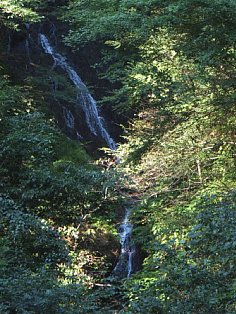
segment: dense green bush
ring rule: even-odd
[[[176,216],[175,221],[180,213],[172,211],[172,218],[166,216],[164,226],[162,220],[155,222],[152,229],[153,236],[148,246],[150,255],[145,261],[143,270],[128,283],[130,290],[130,313],[137,313],[177,313],[235,313],[236,309],[235,297],[235,265],[236,235],[235,219],[236,215],[235,204],[235,193],[202,198],[193,208],[182,208],[181,215],[184,220],[173,227],[173,212]],[[187,218],[186,211],[195,218],[191,226],[186,226]]]
[[[116,197],[110,198],[113,182],[104,169],[97,166],[80,143],[70,140],[58,130],[53,118],[49,115],[42,100],[43,91],[38,90],[34,92],[33,85],[29,79],[18,85],[12,83],[5,68],[1,69],[0,114],[1,123],[0,132],[0,171],[1,175],[0,190],[1,195],[0,204],[0,312],[5,314],[20,313],[85,313],[91,310],[97,312],[96,298],[90,298],[90,292],[96,280],[100,280],[108,273],[115,256],[113,251],[114,244],[118,245],[114,229],[111,225],[115,214],[111,211],[115,208]],[[88,298],[86,304],[81,300]],[[97,249],[101,246],[101,252]]]

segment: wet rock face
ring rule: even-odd
[[[143,254],[142,254],[140,246],[134,244],[129,247],[129,250],[121,252],[123,251],[121,249],[119,259],[118,261],[115,268],[113,270],[111,274],[114,277],[119,279],[128,278],[133,274],[140,270],[142,266],[143,258]]]
[[[112,272],[112,276],[120,279],[127,278],[128,276],[128,264],[129,256],[128,252],[124,252],[126,253],[120,253],[119,260],[115,268]]]
[[[58,68],[62,70],[73,84],[75,88],[76,93],[75,102],[75,108],[81,108],[84,114],[85,118],[86,126],[89,130],[92,135],[102,140],[106,143],[106,146],[112,150],[116,150],[116,144],[110,135],[107,131],[104,125],[104,121],[100,115],[97,106],[96,102],[90,93],[88,89],[79,76],[73,67],[67,62],[66,58],[62,55],[54,48],[45,34],[39,32],[39,41],[42,47],[45,54],[50,55],[53,61],[53,68]],[[64,112],[65,123],[68,128],[72,128],[77,131],[75,122],[76,118],[68,108],[64,107],[63,113]]]
[[[95,96],[99,98],[101,95],[95,91],[103,90],[98,85],[105,83],[98,80],[95,69],[90,68],[90,64],[98,60],[98,56],[95,47],[88,47],[81,49],[82,50],[74,55],[69,48],[64,46],[62,41],[62,37],[67,31],[67,26],[63,23],[47,19],[42,24],[24,25],[21,26],[22,30],[18,32],[12,32],[9,36],[9,61],[16,80],[22,81],[22,78],[29,76],[43,80],[45,85],[46,81],[49,85],[41,88],[39,84],[39,88],[46,92],[44,97],[49,109],[52,111],[57,121],[58,125],[67,136],[73,139],[88,143],[86,145],[89,151],[94,151],[99,147],[107,145],[107,140],[103,138],[105,136],[94,136],[86,127],[86,117],[85,112],[76,106],[76,91],[74,95],[75,102],[68,102],[65,96],[62,102],[55,96],[57,92],[61,94],[65,93],[65,86],[50,78],[50,73],[54,67],[53,71],[57,74],[65,77],[65,74],[61,68],[54,65],[52,58],[44,53],[39,41],[39,32],[44,33],[49,38],[50,42],[56,49],[76,71],[83,78],[88,81],[94,86]],[[102,123],[107,130],[111,137],[118,138],[121,132],[120,124],[116,117],[112,111],[112,105],[107,108],[101,108],[101,115],[105,117]],[[46,72],[45,68],[48,68],[48,76],[41,79],[42,72]],[[71,122],[70,116],[73,116],[73,129]],[[21,69],[15,75],[15,68]],[[74,87],[72,83],[71,89]]]
[[[143,261],[145,257],[144,252],[142,250],[140,245],[135,244],[135,248],[133,256],[133,266],[132,264],[133,269],[133,273],[137,272],[137,271],[141,270]]]

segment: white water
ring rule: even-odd
[[[129,220],[130,213],[130,209],[126,209],[124,218],[119,228],[119,232],[121,248],[121,252],[119,258],[119,259],[113,271],[114,274],[118,274],[119,277],[125,277],[129,278],[133,271],[133,255],[135,252],[135,248],[131,243],[131,239],[132,231],[133,227]]]
[[[128,254],[128,269],[127,278],[130,278],[131,275],[133,270],[133,254],[135,253],[135,249],[132,247],[131,247]]]
[[[126,211],[124,219],[122,223],[119,228],[120,229],[119,236],[120,234],[121,251],[122,253],[127,252],[128,252],[129,248],[130,241],[129,240],[130,237],[132,232],[132,226],[129,222],[130,210],[126,209]]]
[[[77,96],[76,100],[77,104],[81,107],[85,115],[86,122],[92,134],[102,137],[105,141],[111,150],[116,150],[117,146],[113,139],[110,136],[103,124],[102,118],[99,115],[98,108],[97,110],[96,102],[91,95],[88,90],[86,86],[81,79],[74,69],[68,64],[65,57],[55,51],[53,47],[50,44],[48,38],[44,34],[40,33],[39,35],[39,39],[45,53],[51,55],[54,61],[54,67],[58,66],[65,71],[72,82],[73,82],[77,89]]]
[[[39,39],[45,53],[51,55],[54,61],[53,67],[58,66],[65,71],[78,90],[77,95],[76,102],[82,109],[85,115],[86,122],[92,134],[96,136],[101,136],[105,141],[111,150],[116,150],[117,146],[113,139],[110,136],[103,124],[103,120],[100,116],[95,101],[89,92],[86,86],[76,72],[67,62],[65,57],[55,51],[53,47],[51,46],[47,37],[43,33],[39,34]],[[135,246],[131,246],[132,225],[129,221],[130,209],[126,209],[124,218],[119,228],[119,232],[121,248],[119,259],[113,271],[114,274],[118,274],[119,277],[125,277],[129,278],[133,271],[133,257],[135,253]],[[68,128],[74,128],[74,118],[72,113],[67,108],[63,107],[63,114],[65,122]],[[78,139],[82,139],[79,133],[77,133]],[[53,31],[55,33],[54,28]]]

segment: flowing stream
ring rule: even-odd
[[[128,279],[133,272],[133,266],[134,262],[133,259],[136,249],[135,245],[132,244],[131,240],[133,225],[130,223],[129,218],[131,213],[131,209],[126,207],[125,211],[125,215],[123,220],[120,226],[119,227],[119,234],[120,238],[121,250],[118,261],[115,267],[112,272],[113,275],[118,277],[121,278],[125,278],[126,276]]]
[[[85,115],[86,123],[91,133],[104,139],[111,150],[116,150],[117,146],[115,142],[111,137],[103,125],[103,121],[99,114],[95,101],[89,92],[86,86],[73,68],[68,63],[65,58],[52,47],[47,37],[43,33],[39,33],[39,40],[45,53],[51,55],[54,61],[53,67],[57,66],[64,70],[77,89],[77,94],[76,101],[77,105],[81,107]],[[119,228],[119,234],[120,238],[121,250],[118,261],[112,272],[113,275],[122,278],[129,278],[133,271],[133,257],[135,253],[135,245],[131,244],[132,227],[133,227],[129,220],[131,210],[126,207],[124,218]],[[63,114],[65,122],[68,128],[74,128],[74,118],[72,113],[65,107],[63,107]]]

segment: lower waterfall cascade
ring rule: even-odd
[[[131,214],[131,208],[126,207],[125,210],[125,214],[122,222],[119,227],[119,233],[121,249],[117,264],[116,265],[112,272],[112,275],[119,278],[129,278],[134,271],[134,257],[136,254],[136,248],[135,244],[132,243],[132,234],[133,226],[129,219]]]

